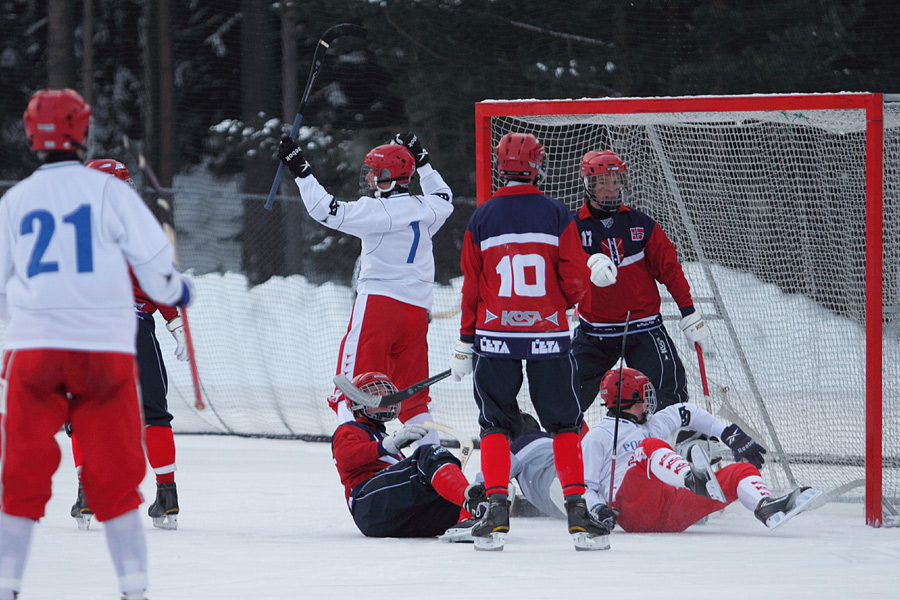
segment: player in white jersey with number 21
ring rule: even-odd
[[[1,378],[5,389],[0,526],[0,600],[16,598],[24,571],[35,522],[42,517],[51,495],[51,479],[62,457],[54,437],[68,420],[78,433],[83,455],[82,479],[85,497],[103,528],[124,599],[143,598],[147,586],[145,537],[137,509],[143,500],[138,489],[146,470],[142,441],[143,423],[138,393],[135,357],[136,322],[129,263],[144,290],[157,302],[184,307],[190,299],[190,287],[173,266],[173,251],[161,227],[138,195],[124,182],[82,165],[91,109],[74,90],[42,90],[33,95],[23,116],[28,138],[43,165],[7,192],[0,203],[0,317],[9,322]]]
[[[336,372],[351,378],[365,372],[383,372],[401,389],[428,377],[428,312],[432,306],[435,268],[431,240],[453,211],[451,190],[431,164],[428,153],[413,133],[395,135],[391,143],[378,146],[366,155],[360,178],[363,196],[354,202],[339,202],[318,182],[300,147],[287,136],[279,146],[279,158],[293,173],[302,199],[311,217],[328,227],[361,238],[362,246],[356,298],[347,332],[342,342]],[[399,418],[402,423],[420,424],[430,419],[428,389],[401,403]],[[355,421],[337,389],[329,402],[336,411],[340,422]],[[412,175],[418,172],[423,195],[410,194],[408,189]],[[414,445],[439,442],[439,437],[433,429]]]

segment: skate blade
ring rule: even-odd
[[[810,488],[799,495],[793,508],[787,512],[780,512],[773,515],[766,521],[766,525],[769,529],[774,531],[783,525],[792,518],[805,510],[811,502],[821,495],[820,491]]]
[[[169,514],[158,517],[151,517],[154,527],[161,528],[159,529],[173,530],[177,529],[177,522],[178,514]]]
[[[725,502],[726,498],[711,466],[707,455],[702,447],[696,445],[689,450],[690,457],[689,460],[693,469],[704,472],[709,479],[705,486],[708,497],[713,500],[721,502]]]
[[[475,551],[502,551],[504,547],[506,534],[505,532],[495,532],[486,537],[473,537]]]
[[[475,539],[472,535],[471,528],[460,528],[458,529],[450,529],[438,537],[439,542],[440,541],[451,543],[471,543],[475,541]]]
[[[710,499],[725,503],[726,499],[724,493],[718,481],[715,476],[715,473],[710,469],[708,469],[711,479],[707,482],[706,487],[707,492],[709,495]]]
[[[591,537],[587,532],[578,532],[572,534],[573,541],[576,551],[588,551],[607,550],[610,548],[609,537],[608,535],[600,535]]]
[[[75,517],[75,519],[79,530],[88,530],[90,526],[91,519],[94,514],[81,514]]]

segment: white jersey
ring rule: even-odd
[[[44,165],[9,190],[0,200],[0,317],[8,321],[6,349],[44,348],[135,353],[136,320],[134,316],[134,294],[128,270],[130,264],[142,288],[155,301],[172,305],[181,299],[183,281],[173,266],[173,251],[160,226],[139,196],[125,183],[105,173],[85,167],[76,160]]]
[[[644,439],[650,437],[666,440],[677,429],[684,427],[712,436],[720,437],[726,425],[704,409],[692,404],[680,403],[669,406],[650,416],[645,424],[638,424],[620,417],[617,438],[618,447],[613,494],[610,498],[610,481],[613,440],[616,419],[611,416],[605,417],[598,426],[592,427],[582,440],[586,493],[585,498],[589,508],[599,504],[605,504],[614,499],[626,474],[636,461],[632,460],[635,450]]]
[[[356,286],[358,294],[387,296],[402,302],[430,310],[433,302],[434,271],[432,238],[453,211],[451,191],[438,172],[427,164],[418,169],[423,195],[393,194],[387,198],[362,197],[354,202],[336,201],[312,175],[302,178],[295,178],[302,199],[310,215],[328,227],[360,238],[362,242],[360,270]]]

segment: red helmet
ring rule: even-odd
[[[98,170],[114,176],[118,179],[134,185],[126,165],[113,159],[93,159],[86,163],[86,167]]]
[[[627,166],[612,150],[605,150],[601,152],[591,151],[583,156],[580,169],[580,177],[587,197],[599,209],[605,211],[613,211],[618,210],[622,203],[621,191],[627,183]],[[597,194],[597,183],[604,184],[603,190],[607,192],[606,194]]]
[[[33,152],[72,152],[83,148],[90,122],[91,108],[77,92],[71,89],[56,90],[46,89],[37,92],[31,97],[23,117],[27,135]]]
[[[361,187],[368,192],[373,192],[376,197],[389,196],[396,186],[408,186],[415,169],[415,158],[405,146],[397,144],[386,144],[375,147],[365,157],[360,180]],[[380,184],[390,183],[390,187],[384,189]]]
[[[352,380],[353,385],[366,393],[379,396],[384,396],[398,391],[398,389],[385,374],[374,372],[367,372],[356,375]],[[399,413],[400,405],[396,404],[384,407],[371,407],[353,404],[348,397],[346,401],[348,407],[356,417],[361,413],[369,419],[376,422],[388,422],[396,418]]]
[[[543,165],[546,154],[544,148],[535,136],[529,133],[510,133],[503,136],[496,147],[497,166],[499,177],[506,179],[532,181],[539,175],[543,176]]]
[[[611,369],[603,376],[600,386],[601,397],[604,401],[609,412],[614,412],[619,395],[619,383],[621,378],[621,397],[620,410],[627,410],[640,402],[644,403],[643,419],[655,412],[657,404],[656,392],[649,380],[643,373],[636,369],[625,367],[621,369]]]

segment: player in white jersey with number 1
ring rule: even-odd
[[[293,174],[302,199],[310,215],[326,226],[362,239],[361,266],[357,284],[357,295],[347,333],[342,341],[337,372],[351,378],[366,371],[384,373],[401,389],[428,377],[428,314],[433,302],[434,270],[432,238],[453,211],[451,190],[431,164],[428,153],[413,133],[396,135],[391,144],[377,146],[366,155],[360,181],[365,195],[355,202],[338,202],[316,179],[300,148],[289,138],[283,138],[278,155]],[[430,419],[428,389],[401,403],[400,422],[419,424]],[[354,417],[339,399],[343,397],[337,390],[329,402],[337,412],[340,422],[354,421]],[[409,194],[408,186],[415,171],[419,174],[423,195]],[[440,442],[433,429],[415,445]]]
[[[5,398],[2,439],[2,494],[0,518],[0,600],[14,599],[20,588],[35,522],[42,517],[51,495],[51,479],[62,457],[54,437],[67,420],[78,433],[83,455],[82,479],[85,497],[104,529],[123,599],[143,598],[147,586],[145,537],[137,509],[142,501],[138,488],[146,471],[142,442],[143,422],[136,384],[134,299],[128,268],[130,264],[142,288],[157,302],[184,307],[190,299],[190,287],[173,266],[173,251],[160,226],[138,195],[124,182],[82,165],[91,109],[74,90],[40,90],[30,100],[24,116],[29,142],[44,164],[5,194],[0,205],[0,315],[8,324],[2,371]]]

